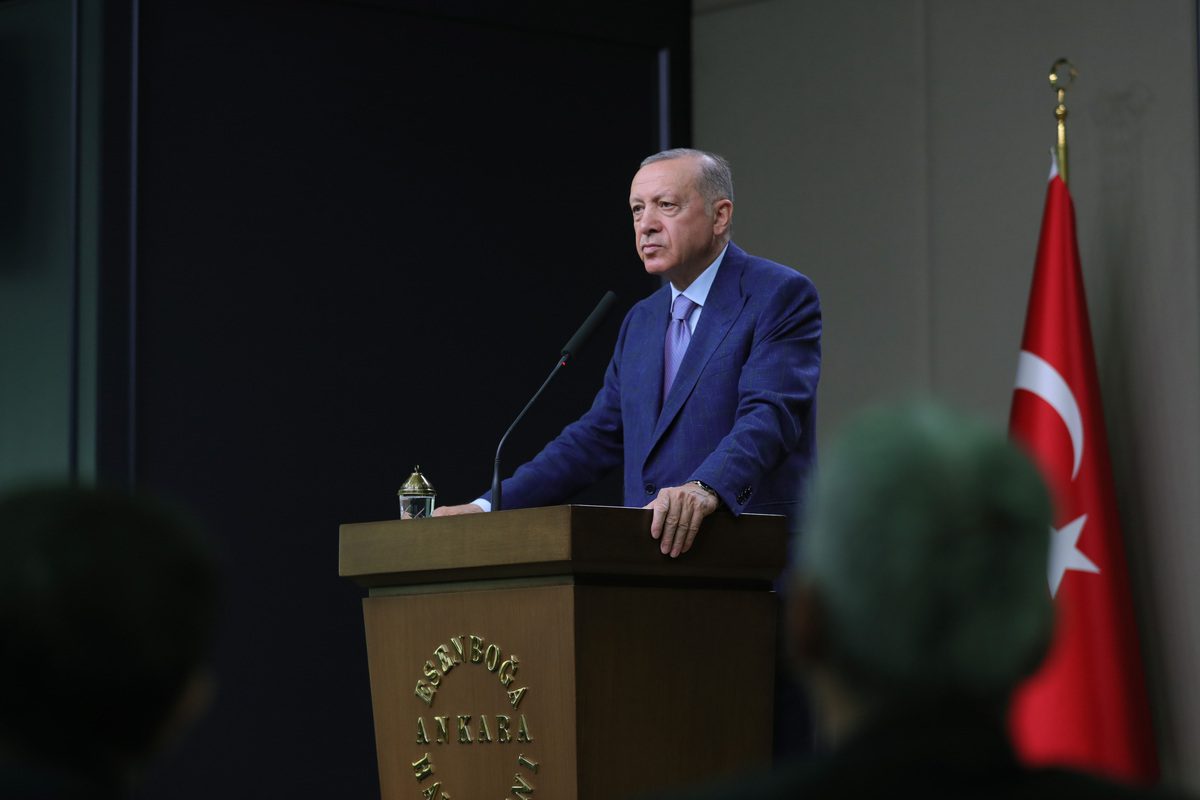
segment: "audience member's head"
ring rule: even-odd
[[[36,764],[51,769],[118,780],[132,773],[198,701],[216,617],[217,574],[213,555],[195,530],[156,504],[117,493],[71,488],[44,488],[19,492],[0,498],[0,749],[6,760]]]
[[[864,719],[893,707],[945,697],[1001,712],[1014,686],[1038,664],[1049,641],[1053,617],[1046,576],[1051,511],[1047,492],[1033,464],[997,431],[937,407],[914,405],[868,413],[849,426],[824,458],[812,495],[789,605],[791,635],[799,667],[812,688],[826,734],[836,740]]]

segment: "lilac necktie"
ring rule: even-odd
[[[691,339],[691,334],[687,321],[697,304],[681,293],[673,302],[671,312],[672,319],[669,324],[665,341],[664,352],[663,400],[664,406],[667,395],[676,376]]]

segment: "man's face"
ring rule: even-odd
[[[723,235],[728,229],[732,203],[727,200],[715,201],[711,210],[706,210],[704,200],[697,187],[699,165],[696,158],[678,158],[649,164],[636,173],[631,186],[630,203],[638,252],[648,273],[665,277],[680,289],[686,288],[716,257],[723,245]]]

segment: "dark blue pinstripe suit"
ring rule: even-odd
[[[559,504],[621,463],[624,467],[624,503],[629,506],[645,506],[660,489],[698,479],[714,488],[735,515],[745,511],[796,515],[802,484],[815,458],[815,397],[820,369],[821,316],[818,295],[811,281],[793,269],[749,255],[731,243],[708,295],[693,337],[665,403],[661,405],[664,339],[669,318],[670,290],[667,285],[634,306],[625,318],[605,380],[591,408],[502,485],[506,509]]]

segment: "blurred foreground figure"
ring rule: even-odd
[[[693,796],[753,798],[968,797],[1011,798],[1140,797],[1152,794],[1064,769],[1032,769],[1018,763],[1008,739],[1005,716],[1012,690],[1040,663],[1049,641],[1054,618],[1046,575],[1051,511],[1047,492],[1034,466],[997,432],[934,406],[909,406],[866,414],[850,426],[821,465],[788,599],[787,633],[794,665],[812,695],[819,732],[826,753]]]
[[[197,533],[158,506],[113,492],[48,487],[0,497],[0,798],[100,798],[125,796],[144,764],[168,738],[205,708],[209,677],[204,669],[216,618],[217,575],[213,556]]]

